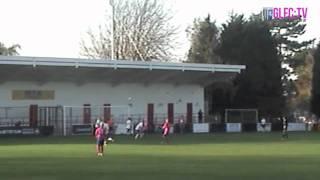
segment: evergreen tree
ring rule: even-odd
[[[311,112],[312,112],[318,117],[320,117],[320,43],[319,43],[316,50],[314,54],[314,60],[313,73],[312,84],[311,108]]]
[[[296,68],[295,73],[297,77],[295,80],[291,80],[290,83],[289,91],[287,92],[293,92],[290,94],[288,94],[287,103],[288,101],[288,110],[292,112],[297,110],[308,111],[310,108],[311,91],[312,83],[312,72],[314,60],[312,55],[311,50],[305,50],[303,51],[295,54],[292,60],[295,64]]]
[[[204,20],[196,19],[192,28],[189,33],[191,34],[191,46],[189,50],[188,57],[188,62],[197,63],[220,63],[219,59],[215,52],[214,52],[218,44],[218,29],[215,24],[215,21],[211,21],[210,15],[208,15]]]
[[[270,25],[270,30],[277,43],[278,54],[280,58],[281,63],[286,65],[290,68],[282,68],[282,76],[284,88],[284,93],[290,95],[293,93],[291,87],[295,86],[290,78],[292,74],[296,74],[300,64],[296,62],[296,54],[302,53],[310,48],[310,46],[314,43],[314,39],[298,42],[298,38],[305,33],[306,23],[300,18],[284,18],[282,19],[276,19],[269,21],[265,21]]]
[[[303,35],[305,33],[306,23],[300,18],[284,18],[282,19],[275,19],[269,22],[268,22],[270,26],[270,30],[272,33],[276,41],[279,55],[280,55],[282,63],[287,63],[291,65],[293,65],[291,60],[293,56],[297,53],[301,52],[309,48],[309,47],[314,41],[314,39],[300,42],[297,40],[299,36]]]
[[[234,81],[237,90],[232,101],[233,107],[240,108],[258,108],[261,115],[266,116],[278,116],[283,113],[284,99],[282,94],[281,71],[281,64],[277,53],[276,44],[270,32],[268,25],[260,20],[252,19],[245,21],[242,15],[233,15],[228,23],[223,25],[223,29],[221,35],[221,43],[217,51],[221,58],[228,63],[235,64],[242,64],[246,65],[246,70],[241,73]]]

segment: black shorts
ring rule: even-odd
[[[136,129],[135,134],[138,134],[140,135],[144,132],[142,130],[137,130]]]
[[[97,145],[104,145],[104,141],[106,141],[104,139],[101,139],[97,140],[96,144],[97,142]]]

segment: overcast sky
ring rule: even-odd
[[[0,0],[0,42],[4,43],[8,46],[17,43],[21,45],[20,55],[25,56],[66,57],[79,58],[80,42],[89,28],[94,29],[100,24],[103,24],[106,13],[111,9],[108,6],[108,0]],[[184,59],[189,46],[189,42],[185,31],[187,27],[192,25],[193,19],[199,17],[203,18],[209,13],[219,26],[227,20],[231,11],[238,13],[242,13],[248,16],[254,13],[258,13],[264,7],[277,7],[308,8],[307,15],[307,28],[304,38],[317,38],[318,41],[320,37],[319,25],[320,19],[320,3],[316,0],[220,0],[164,0],[167,5],[171,7],[174,13],[174,23],[179,26],[179,46],[176,51],[179,58]]]

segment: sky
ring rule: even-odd
[[[80,45],[81,39],[84,39],[87,31],[91,29],[95,30],[99,25],[104,24],[104,20],[110,10],[107,0],[11,0],[0,0],[0,41],[7,46],[14,44],[21,44],[21,49],[19,52],[21,56],[59,57],[80,58]],[[320,1],[314,0],[218,0],[163,0],[166,5],[171,8],[174,18],[172,22],[179,27],[178,44],[175,51],[178,58],[184,60],[186,56],[190,43],[185,30],[192,25],[194,18],[203,18],[210,14],[212,19],[216,21],[218,26],[227,21],[231,12],[242,13],[248,17],[253,13],[258,13],[265,7],[278,7],[283,8],[287,7],[298,8],[300,7],[307,8],[306,32],[302,39],[317,38],[317,43],[320,39],[319,23],[320,21]]]

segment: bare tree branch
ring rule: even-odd
[[[172,55],[171,53],[175,46],[177,32],[178,28],[171,24],[173,16],[170,13],[169,9],[167,9],[161,1],[153,0],[118,0],[111,3],[114,9],[113,20],[114,36],[113,34],[114,42],[114,53],[116,59],[137,60],[148,61],[153,59],[162,60],[168,60]],[[90,30],[87,34],[89,41],[81,40],[81,55],[91,58],[96,58],[111,59],[111,44],[112,40],[111,29],[111,18],[107,18],[106,23],[102,29],[100,26],[98,34]]]

